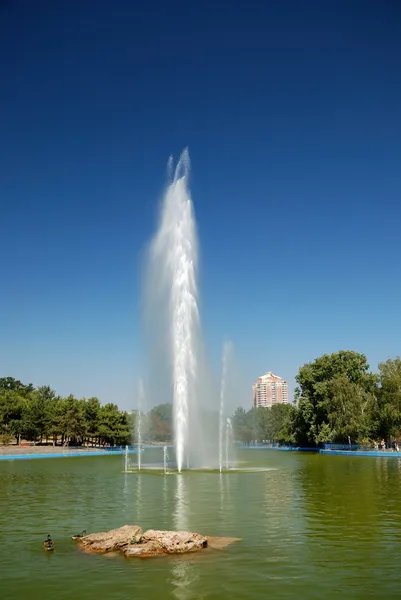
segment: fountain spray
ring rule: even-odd
[[[136,422],[137,428],[137,467],[139,472],[141,469],[141,455],[142,433],[142,418],[141,407],[144,401],[144,391],[143,382],[140,378],[138,385],[138,395],[137,418]]]
[[[222,367],[221,383],[220,394],[220,403],[219,426],[219,469],[222,473],[223,463],[223,448],[224,426],[224,409],[226,390],[227,367],[230,355],[232,351],[232,344],[230,341],[226,341],[223,346]]]
[[[185,464],[189,466],[191,437],[190,433],[191,407],[196,405],[197,350],[199,339],[199,330],[198,295],[196,278],[197,272],[197,235],[192,203],[188,186],[189,166],[189,155],[186,149],[180,158],[173,178],[165,190],[159,227],[151,247],[151,257],[167,296],[169,316],[169,349],[171,357],[172,373],[174,433],[177,465],[179,473]]]

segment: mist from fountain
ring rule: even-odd
[[[172,376],[174,433],[176,459],[178,471],[192,463],[196,452],[193,446],[196,442],[197,383],[199,356],[200,326],[199,321],[197,280],[198,247],[196,226],[188,184],[189,168],[189,156],[186,149],[179,160],[173,177],[166,189],[163,197],[159,228],[152,242],[150,251],[151,267],[153,271],[153,282],[159,289],[155,292],[167,306],[168,350],[170,356]]]
[[[164,474],[168,473],[167,472],[168,466],[168,453],[167,446],[164,446],[163,449],[163,466]]]
[[[219,429],[219,469],[222,473],[223,465],[223,448],[224,426],[224,414],[225,402],[227,378],[227,371],[229,359],[232,352],[232,344],[230,341],[226,341],[223,346],[222,367],[220,395]]]
[[[225,466],[227,471],[230,467],[229,452],[233,444],[233,430],[231,420],[229,417],[227,417],[226,424],[225,448]]]
[[[145,287],[144,311],[149,357],[152,363],[149,374],[149,384],[153,391],[150,395],[153,404],[169,401],[172,394],[175,463],[178,471],[194,468],[222,469],[224,462],[225,419],[227,388],[227,366],[232,346],[228,341],[224,346],[220,394],[220,411],[218,387],[207,362],[203,344],[198,305],[198,238],[193,206],[189,189],[189,154],[184,150],[174,172],[172,160],[169,161],[169,179],[163,194],[157,230],[150,244],[147,256]]]
[[[141,409],[144,404],[144,388],[142,379],[140,379],[138,383],[138,396],[137,411],[136,420],[137,454],[137,465],[138,471],[141,470],[141,457],[142,435],[142,414]]]

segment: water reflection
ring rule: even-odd
[[[130,504],[128,500],[128,476],[126,472],[124,475],[123,496],[123,506],[124,514],[127,516],[129,512]]]
[[[188,491],[186,479],[186,474],[182,474],[175,477],[176,483],[175,501],[174,518],[174,525],[176,530],[187,530],[188,526],[188,496],[187,498]]]
[[[381,458],[373,459],[355,458],[343,460],[339,457],[328,458],[318,457],[322,460],[308,463],[299,473],[303,494],[303,506],[307,529],[306,534],[309,541],[306,547],[308,563],[312,568],[323,570],[330,564],[330,576],[326,575],[325,583],[329,587],[336,580],[336,585],[346,587],[352,585],[367,586],[372,585],[381,578],[387,567],[390,549],[401,542],[401,528],[398,517],[401,508],[399,471],[398,462]]]
[[[223,478],[224,476],[221,472],[219,475],[219,481],[220,501],[220,515],[224,515],[224,503],[225,497],[224,480]]]
[[[235,493],[232,488],[232,487],[237,476],[229,473],[220,473],[219,476],[219,515],[222,528],[221,534],[227,534],[227,527],[229,528],[233,520],[234,507],[233,502],[235,497]]]
[[[163,480],[163,520],[165,523],[167,518],[168,512],[168,494],[167,479],[168,479],[167,475],[164,475]]]
[[[174,561],[172,569],[172,581],[173,587],[172,592],[174,597],[178,600],[188,600],[192,598],[199,599],[200,579],[199,571],[196,571],[194,563],[184,556],[175,560]]]
[[[298,509],[299,496],[296,491],[292,472],[282,471],[273,471],[265,476],[263,495],[263,518],[266,531],[270,541],[276,544],[275,560],[285,560],[293,550],[293,545],[298,543],[299,537],[304,529],[304,523],[302,514]],[[271,556],[268,560],[272,560]]]
[[[136,514],[135,523],[141,526],[141,519],[142,497],[142,475],[138,474],[135,479],[136,485]]]
[[[183,600],[214,599],[233,600],[274,598],[278,600],[339,600],[365,600],[369,598],[398,598],[400,594],[399,560],[401,552],[401,459],[340,457],[265,451],[243,450],[238,456],[254,467],[276,467],[278,471],[218,474],[186,473],[180,475],[132,474],[123,479],[120,457],[22,461],[0,465],[0,534],[1,598],[12,600],[28,597],[33,600],[59,600],[104,598],[115,600],[132,597]],[[241,541],[220,552],[175,556],[146,561],[84,556],[71,541],[71,534],[84,528],[92,532],[122,526],[127,503],[127,523],[137,523],[144,528],[187,529],[207,534],[240,537]],[[43,552],[42,541],[49,532],[56,542],[56,553],[51,558]]]
[[[386,485],[388,481],[388,460],[379,458],[376,458],[376,469],[381,482],[381,486]]]
[[[191,598],[199,598],[199,572],[196,571],[192,557],[186,556],[181,556],[172,561],[172,579],[171,581],[173,586],[172,593],[177,600],[188,600]],[[189,515],[189,499],[188,495],[189,491],[187,475],[183,474],[176,477],[175,505],[174,514],[174,526],[177,531],[181,530],[186,531],[189,529],[188,521]]]

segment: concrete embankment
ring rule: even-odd
[[[69,458],[95,456],[120,455],[125,454],[125,449],[93,448],[74,448],[51,446],[8,446],[0,448],[0,460],[23,460],[49,458]],[[136,448],[129,448],[129,454],[136,454]]]

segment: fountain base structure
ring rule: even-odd
[[[227,538],[203,536],[197,533],[181,531],[148,530],[144,533],[138,525],[125,525],[123,527],[105,532],[91,534],[78,538],[79,545],[87,553],[116,553],[121,552],[128,557],[150,557],[175,554],[182,554],[192,552],[201,551],[207,548],[216,549],[222,549],[240,538]]]

